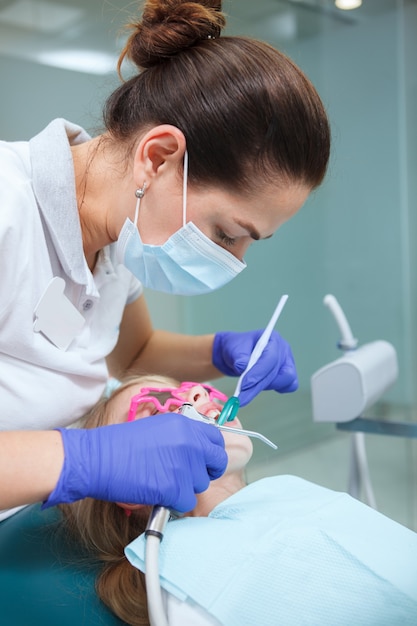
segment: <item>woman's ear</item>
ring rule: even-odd
[[[168,167],[174,166],[176,169],[180,163],[182,164],[186,147],[185,137],[182,131],[174,126],[166,124],[154,127],[145,134],[140,141],[136,149],[134,157],[134,167],[133,174],[135,183],[139,188],[145,181],[148,188],[152,184],[152,180]]]

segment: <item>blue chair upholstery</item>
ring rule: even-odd
[[[56,509],[41,510],[40,505],[32,505],[0,523],[0,623],[4,626],[29,626],[41,624],[47,626],[119,626],[125,623],[114,616],[98,598],[95,591],[95,581],[97,570],[97,565],[92,564],[85,553],[66,535],[60,524],[60,512]]]

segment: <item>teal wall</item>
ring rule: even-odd
[[[61,117],[82,125],[93,134],[102,129],[101,109],[105,99],[118,82],[114,75],[100,76],[54,68],[24,60],[0,55],[1,96],[0,101],[0,138],[4,140],[26,140],[41,130],[54,118]]]
[[[403,227],[408,233],[407,244],[406,248],[409,256],[408,269],[408,283],[409,289],[407,309],[407,320],[410,331],[406,339],[410,347],[410,357],[408,377],[409,384],[412,390],[413,404],[413,418],[417,422],[417,276],[417,162],[417,74],[416,70],[417,62],[417,2],[406,2],[407,9],[404,13],[400,26],[400,38],[404,42],[402,71],[403,83],[402,95],[404,103],[404,112],[401,133],[405,148],[402,152],[400,165],[403,176],[404,202],[407,208],[407,219]],[[417,451],[414,450],[415,467],[417,470]],[[416,520],[417,518],[417,496],[416,499]]]

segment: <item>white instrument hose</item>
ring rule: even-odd
[[[168,626],[168,621],[165,612],[162,597],[159,575],[159,549],[163,536],[163,532],[170,515],[169,509],[161,506],[154,506],[150,515],[145,533],[146,537],[145,558],[145,574],[148,611],[151,626]]]

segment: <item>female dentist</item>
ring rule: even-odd
[[[266,44],[244,38],[219,36],[225,23],[220,1],[148,0],[140,20],[130,25],[131,34],[117,66],[127,57],[139,72],[113,92],[104,107],[105,132],[92,139],[82,128],[58,118],[28,142],[0,143],[0,249],[2,254],[0,292],[0,509],[9,509],[44,500],[46,506],[92,497],[104,500],[159,504],[183,511],[193,508],[196,495],[224,472],[227,461],[222,435],[210,426],[167,414],[164,423],[146,420],[88,430],[68,428],[102,395],[109,377],[138,372],[173,374],[179,379],[208,380],[223,374],[236,377],[243,371],[260,332],[233,333],[188,337],[153,329],[142,292],[143,286],[174,294],[203,294],[225,285],[245,267],[244,255],[251,242],[269,237],[299,210],[311,191],[323,181],[329,156],[330,130],[324,107],[312,84],[290,60]],[[297,388],[296,372],[289,345],[275,332],[259,362],[245,381],[240,398],[243,406],[264,388],[287,393]],[[157,440],[158,459],[150,452]],[[146,476],[139,471],[146,459]]]

